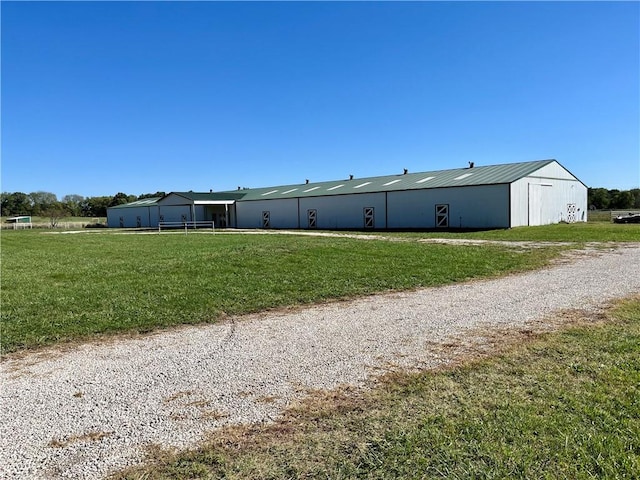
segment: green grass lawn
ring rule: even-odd
[[[395,242],[283,235],[141,234],[103,233],[54,234],[32,231],[2,231],[1,256],[2,347],[4,352],[112,332],[142,332],[178,324],[216,321],[221,315],[247,313],[284,306],[305,304],[384,291],[438,285],[540,267],[559,251],[555,247],[530,251],[493,245],[476,246],[427,245],[416,242]]]
[[[590,223],[559,224],[533,227],[519,227],[511,229],[506,229],[471,232],[426,232],[394,233],[390,234],[407,238],[455,238],[478,239],[505,241],[570,242],[582,243],[587,242],[640,242],[640,224],[616,224],[609,222],[596,222]],[[387,233],[379,233],[379,235],[391,235]]]
[[[637,478],[640,459],[640,298],[621,305],[607,321],[519,342],[498,357],[470,363],[448,371],[396,375],[370,391],[353,394],[337,392],[317,396],[289,412],[274,425],[233,428],[217,432],[215,440],[197,450],[170,455],[162,451],[154,465],[123,474],[127,479],[186,478],[401,478]],[[222,316],[388,291],[444,284],[541,267],[566,247],[550,246],[533,250],[499,245],[461,246],[420,243],[416,239],[434,237],[573,242],[578,249],[583,242],[640,241],[640,226],[591,223],[456,234],[444,233],[382,234],[407,240],[399,242],[285,235],[131,234],[104,232],[53,234],[34,231],[1,231],[1,343],[4,352],[116,332],[142,332],[183,323],[214,322]]]
[[[217,432],[214,438],[196,450],[174,454],[159,451],[147,467],[130,470],[119,478],[140,480],[197,478],[202,479],[291,479],[295,478],[334,479],[508,479],[551,479],[638,478],[640,463],[640,297],[620,305],[605,322],[577,327],[527,340],[512,338],[510,347],[494,358],[476,361],[446,371],[396,375],[374,389],[354,395],[338,392],[316,397],[289,411],[275,424],[230,428]]]

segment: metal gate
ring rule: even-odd
[[[576,205],[574,204],[567,204],[567,222],[570,223],[575,223],[576,219]]]
[[[270,228],[270,212],[268,211],[263,211],[262,214],[262,228]]]

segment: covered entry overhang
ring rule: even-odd
[[[197,218],[196,211],[196,206],[203,206],[204,221],[212,220],[216,226],[223,228],[231,226],[231,210],[236,211],[233,207],[235,204],[235,200],[195,200],[192,205],[192,218]]]
[[[229,192],[224,193],[184,192],[171,192],[157,202],[159,221],[212,222],[222,228],[235,226],[236,222],[235,213],[235,202],[245,195],[241,193]]]

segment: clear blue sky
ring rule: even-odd
[[[377,175],[465,167],[470,160],[482,165],[555,158],[589,186],[629,189],[640,185],[640,4],[636,2],[358,3],[72,2],[1,2],[2,41],[2,191],[44,191],[89,196],[187,190],[202,191],[264,186]]]

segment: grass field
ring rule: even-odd
[[[500,355],[479,360],[471,358],[461,366],[444,371],[392,375],[372,390],[318,393],[289,411],[274,424],[231,428],[216,432],[215,438],[194,451],[172,453],[158,450],[148,466],[122,473],[122,479],[192,478],[265,479],[288,478],[454,478],[636,478],[640,463],[640,297],[623,303],[603,321],[533,338],[525,336],[506,338]],[[639,225],[612,225],[605,222],[468,233],[380,233],[402,241],[283,235],[133,234],[98,231],[73,234],[55,234],[33,231],[2,231],[1,236],[1,338],[3,352],[121,332],[143,332],[183,323],[214,322],[222,316],[376,293],[456,282],[541,267],[569,247],[550,244],[537,249],[491,244],[462,246],[422,243],[417,240],[436,237],[509,241],[571,242],[574,249],[588,242],[640,242]]]
[[[317,395],[289,412],[273,425],[230,428],[219,432],[200,449],[176,454],[157,451],[149,466],[125,472],[120,478],[142,480],[195,478],[256,479],[314,478],[348,479],[491,478],[551,479],[638,478],[640,463],[640,298],[623,303],[603,321],[527,340],[516,336],[498,357],[473,361],[447,371],[396,375],[369,392]]]
[[[578,243],[591,242],[640,242],[640,224],[614,224],[610,222],[597,222],[591,223],[560,224],[534,227],[519,227],[510,229],[470,232],[424,232],[396,233],[392,235],[408,238],[457,238],[478,239],[502,241],[527,241],[550,242],[574,242]],[[386,233],[379,233],[379,235],[389,235]]]
[[[384,291],[438,285],[539,267],[557,254],[558,248],[527,250],[492,245],[474,246],[431,245],[411,241],[397,242],[283,235],[139,234],[103,233],[54,234],[32,231],[3,231],[1,255],[2,347],[4,352],[107,333],[122,332],[142,332],[178,324],[216,321],[221,316],[363,295]]]

